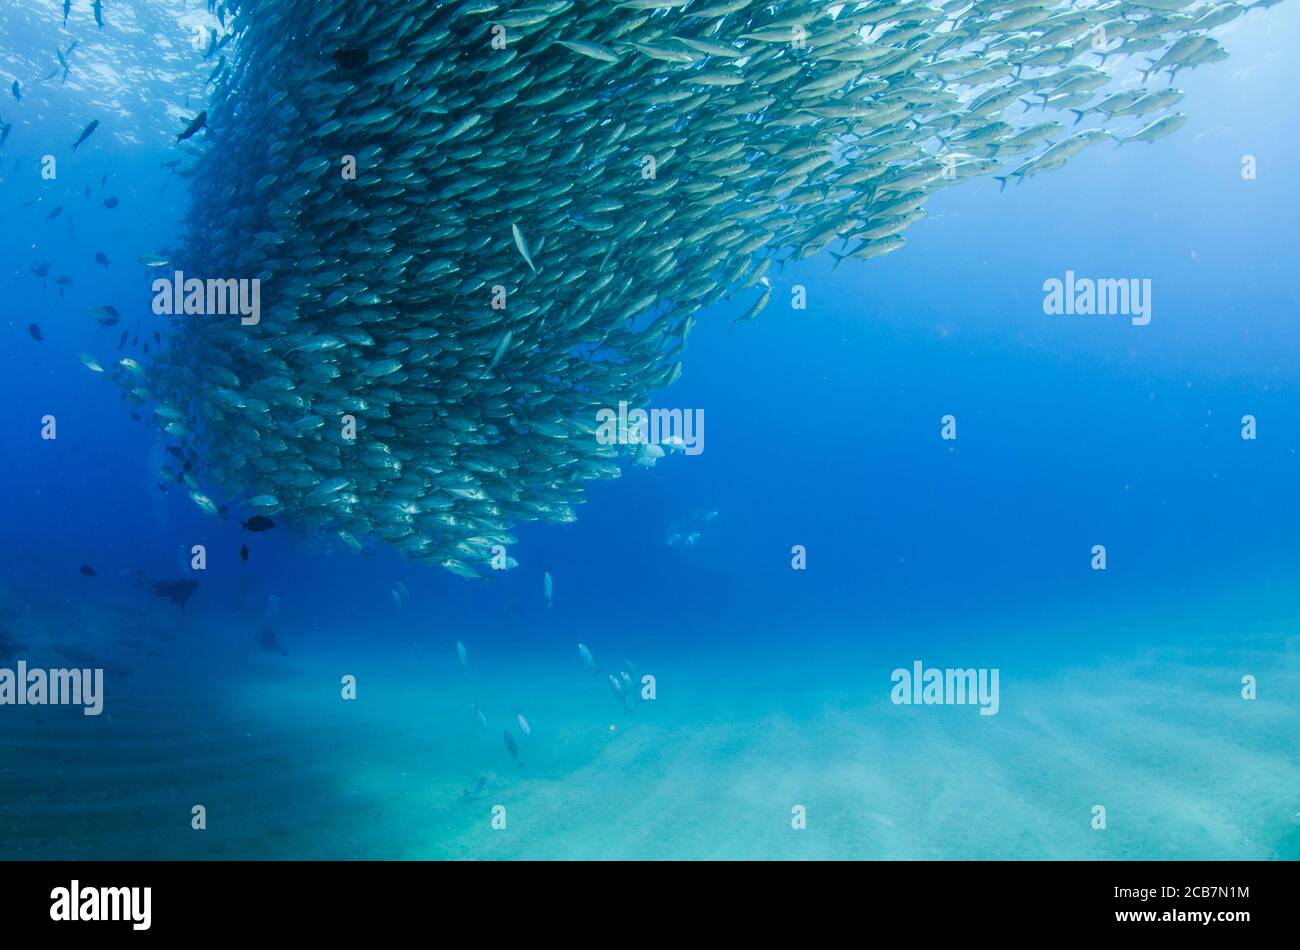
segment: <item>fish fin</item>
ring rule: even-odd
[[[1085,111],[1083,110],[1070,109],[1069,111],[1074,113],[1077,117],[1074,123],[1075,126],[1084,119]]]
[[[1004,190],[1005,188],[1006,181],[1009,176],[993,176],[1000,184],[1000,192]]]

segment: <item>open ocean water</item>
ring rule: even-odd
[[[1300,84],[1297,5],[1251,10],[1214,32],[1232,57],[1178,73],[1187,124],[1154,144],[1094,145],[1050,173],[1000,185],[988,176],[936,191],[901,251],[868,262],[820,253],[770,267],[771,300],[759,318],[733,325],[753,305],[756,289],[705,306],[684,352],[681,378],[645,403],[703,417],[699,454],[670,451],[651,466],[623,458],[621,478],[588,482],[573,523],[512,523],[511,566],[471,581],[364,537],[358,554],[310,519],[268,507],[271,530],[247,531],[247,497],[203,480],[207,453],[239,436],[211,425],[206,444],[187,436],[183,456],[222,515],[196,505],[152,400],[135,400],[87,366],[172,351],[206,317],[153,314],[149,257],[197,259],[207,232],[192,210],[201,176],[262,176],[251,155],[222,148],[220,122],[180,144],[175,139],[208,104],[208,76],[242,41],[208,55],[191,40],[226,34],[204,2],[103,1],[103,28],[79,0],[65,28],[56,0],[7,0],[0,10],[0,79],[1,120],[12,129],[0,149],[1,430],[0,667],[102,669],[101,714],[61,705],[0,705],[0,857],[13,858],[1294,859],[1300,857],[1300,339],[1296,329],[1300,176],[1293,90]],[[1044,313],[1045,282],[1066,277],[1149,281],[1147,318]],[[895,671],[969,669],[991,691],[974,702],[901,702]],[[1138,56],[1113,60],[1114,89],[1139,87]],[[505,214],[494,247],[524,274]],[[527,235],[540,267],[557,239]],[[224,120],[260,122],[254,103]],[[198,585],[169,599],[165,581]]]

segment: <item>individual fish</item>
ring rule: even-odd
[[[187,602],[197,589],[199,583],[193,579],[185,578],[152,582],[141,572],[135,572],[141,579],[140,583],[154,595],[178,605],[183,612]]]
[[[486,716],[479,707],[476,698],[471,705],[477,724],[482,728],[487,728],[488,724]]]
[[[523,259],[533,273],[536,273],[537,269],[533,262],[527,241],[519,228],[517,224],[512,224],[511,228],[515,245]]]
[[[287,652],[279,640],[274,631],[268,628],[264,628],[257,631],[255,635],[255,642],[264,650],[284,656]]]
[[[250,551],[247,544],[242,544],[239,550],[239,554],[241,561],[245,562],[249,561]]]
[[[110,197],[103,202],[103,206],[108,209],[116,209],[119,205],[119,200],[115,197]]]
[[[14,80],[11,87],[12,94],[17,101],[21,102],[22,98],[21,86],[19,80]]]
[[[244,531],[259,532],[263,532],[272,529],[276,523],[271,519],[261,515],[255,515],[240,523]]]
[[[543,590],[547,608],[552,605],[553,585],[553,581],[549,572],[544,572]]]
[[[35,341],[40,342],[43,340],[42,332],[37,324],[33,323],[28,325],[28,333]]]
[[[513,711],[520,729],[525,736],[531,736],[531,730],[530,725],[517,706],[516,706]]]
[[[63,206],[57,206],[46,216],[46,220],[52,220],[58,218],[62,213],[64,209]]]
[[[578,652],[583,663],[587,670],[593,673],[598,673],[602,671],[596,665],[593,657],[589,649],[583,643],[578,643]]]
[[[467,651],[465,645],[461,642],[457,640],[456,645],[457,656],[460,666],[463,672],[467,673],[469,672]]]
[[[510,732],[507,731],[503,733],[505,747],[510,756],[515,762],[518,767],[522,768],[526,765],[520,760],[517,743]]]
[[[177,143],[190,139],[201,130],[207,128],[207,118],[208,114],[206,109],[193,119],[181,133],[177,135]]]
[[[1179,129],[1187,120],[1186,114],[1180,113],[1175,113],[1156,120],[1132,135],[1127,137],[1117,139],[1117,147],[1130,142],[1145,142],[1152,144],[1159,139],[1171,134]]]
[[[107,268],[111,263],[102,251],[97,251],[94,256],[95,262]]]
[[[93,0],[92,7],[95,21],[98,29],[102,29],[104,25],[104,21],[102,11],[102,0]]]
[[[79,569],[81,574],[87,577],[93,577],[97,576],[97,573],[93,567],[87,564],[82,564]]]
[[[480,797],[486,789],[487,785],[487,781],[486,777],[480,777],[472,788],[465,789],[459,797],[459,801],[468,801],[476,799]]]
[[[612,674],[607,674],[607,680],[616,699],[625,711],[631,711],[627,704],[627,697],[623,682],[621,678]]]
[[[204,513],[214,517],[218,516],[218,508],[214,502],[206,495],[196,489],[189,491],[189,497]],[[177,479],[178,483],[182,481],[182,477],[178,474]],[[176,423],[169,423],[169,426],[174,426]]]
[[[95,131],[99,125],[99,120],[96,119],[91,121],[83,130],[76,142],[71,146],[75,151],[79,145],[84,143]]]
[[[71,6],[71,0],[63,0],[63,21],[62,25],[66,29]]]

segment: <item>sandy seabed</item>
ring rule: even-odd
[[[975,706],[898,706],[889,701],[889,671],[914,657],[867,646],[800,661],[774,648],[753,648],[739,656],[666,654],[637,660],[640,672],[654,674],[657,698],[624,712],[604,674],[586,671],[575,652],[521,663],[474,644],[468,674],[455,662],[454,641],[379,652],[335,646],[324,652],[291,637],[286,657],[212,630],[182,633],[119,610],[78,605],[54,612],[9,601],[0,612],[0,665],[104,665],[108,684],[103,716],[87,717],[70,707],[0,707],[0,858],[746,859],[1300,859],[1300,665],[1295,638],[1260,636],[1250,642],[1140,649],[1066,667],[1002,665],[999,714],[982,717]],[[1242,699],[1240,680],[1248,672],[1259,680],[1259,698]],[[592,644],[594,651],[617,669],[617,644]],[[510,758],[502,738],[508,728],[518,743],[521,767]],[[357,699],[340,698],[344,674],[356,676]],[[206,809],[207,829],[190,828],[195,804]],[[1092,827],[1096,805],[1106,808],[1106,829]],[[806,828],[791,827],[796,805],[806,811]],[[532,728],[525,736],[514,715],[517,707]]]

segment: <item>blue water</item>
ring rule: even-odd
[[[153,340],[139,257],[177,244],[187,183],[159,165],[178,156],[171,138],[198,109],[206,72],[174,16],[134,3],[139,32],[78,22],[65,33],[50,3],[21,0],[0,11],[0,72],[22,79],[25,99],[0,105],[14,131],[0,152],[0,271],[3,281],[0,627],[30,665],[56,666],[84,656],[109,669],[106,716],[0,706],[2,856],[435,857],[1300,857],[1300,546],[1296,215],[1300,184],[1292,92],[1300,82],[1295,4],[1249,14],[1219,34],[1232,59],[1179,75],[1188,124],[1163,142],[1089,149],[1062,170],[1005,189],[983,179],[940,192],[900,253],[867,263],[816,258],[775,271],[773,301],[761,318],[728,331],[749,295],[701,313],[680,379],[654,405],[704,410],[705,450],[591,486],[576,525],[520,525],[516,570],[474,584],[371,545],[363,557],[317,541],[288,522],[256,538],[155,487],[165,441],[75,356],[114,358],[121,327]],[[1001,669],[1001,711],[892,705],[890,672],[913,664]],[[1153,320],[1044,315],[1042,282],[1065,274],[1151,279]],[[577,656],[580,641],[614,668],[625,657],[657,679],[658,697],[626,714]],[[142,590],[128,571],[180,576],[196,543],[210,555],[184,613]],[[517,704],[533,725],[517,770],[499,739]],[[691,547],[664,543],[669,526],[699,510],[718,512]],[[74,36],[81,40],[67,84],[37,82]],[[83,310],[109,303],[124,312],[123,326],[100,330]],[[270,625],[289,655],[259,650],[253,633]],[[487,808],[500,800],[513,813],[508,831],[490,829]],[[210,830],[190,829],[192,803],[208,805]],[[358,700],[339,699],[341,675],[358,677]],[[808,806],[809,828],[789,829],[792,804]],[[75,153],[69,146],[93,117],[102,127]],[[1110,828],[1088,826],[1095,803],[1108,805]],[[807,287],[807,310],[787,306],[792,285]],[[1106,571],[1089,569],[1092,545],[1107,547]],[[55,182],[38,174],[45,153],[60,161]],[[486,798],[456,800],[482,774]],[[1258,699],[1239,696],[1244,675],[1258,677]],[[941,417],[956,417],[957,440],[940,439]],[[791,546],[807,548],[807,570],[791,569]],[[57,440],[40,438],[43,415],[57,417]],[[1258,419],[1258,439],[1240,438],[1244,414]],[[1242,156],[1257,157],[1258,178],[1242,180]],[[471,673],[459,671],[455,642],[468,645]],[[468,706],[477,701],[491,722],[480,731]],[[543,599],[543,572],[554,576],[553,605]]]

